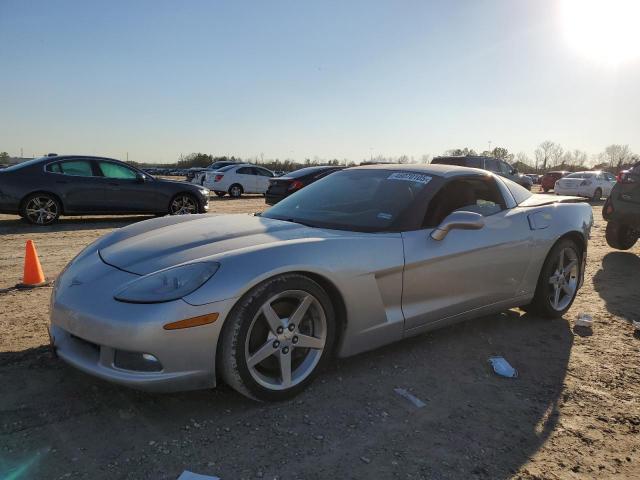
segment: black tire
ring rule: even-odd
[[[607,223],[605,236],[607,242],[610,247],[621,250],[627,250],[633,247],[638,239],[638,233],[628,226],[615,221],[611,221]]]
[[[53,194],[44,193],[35,193],[28,196],[22,201],[20,211],[20,216],[31,224],[43,226],[50,225],[57,221],[62,211],[62,207],[59,201]]]
[[[572,249],[577,259],[577,276],[576,281],[578,282],[581,277],[582,261],[582,252],[575,242],[569,239],[562,239],[555,244],[547,256],[543,265],[538,281],[534,297],[531,303],[523,309],[529,312],[533,312],[545,318],[557,318],[561,317],[569,310],[575,299],[577,292],[577,288],[568,302],[563,308],[559,309],[554,308],[550,299],[550,279],[556,270],[560,253],[563,249]]]
[[[544,193],[547,193],[551,190],[549,188],[543,188]]]
[[[228,191],[229,195],[233,198],[240,198],[243,193],[243,187],[239,184],[234,184],[230,186]]]
[[[602,197],[602,192],[601,188],[598,187],[594,192],[592,199],[594,201],[599,201]]]
[[[201,207],[196,197],[191,194],[182,192],[174,196],[169,203],[168,212],[171,215],[194,214],[200,213]]]
[[[225,196],[226,194],[226,192],[222,191],[215,191],[214,193],[219,197],[221,198]]]
[[[326,364],[333,352],[336,328],[335,314],[330,298],[321,286],[306,276],[299,274],[284,274],[265,281],[252,289],[239,300],[230,313],[223,328],[218,353],[219,374],[226,383],[241,394],[258,401],[279,401],[291,398],[303,391],[313,380]],[[251,329],[257,324],[263,306],[280,293],[289,291],[302,291],[316,298],[324,313],[326,321],[325,342],[320,353],[320,358],[307,376],[298,383],[290,387],[277,390],[265,387],[256,381],[250,371],[246,356],[245,347],[252,339],[247,337],[252,333]],[[312,350],[302,348],[302,355],[307,355]],[[289,355],[293,356],[294,347]]]

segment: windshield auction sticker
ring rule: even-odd
[[[431,181],[432,177],[422,174],[416,173],[394,172],[386,179],[391,180],[397,180],[414,182],[423,184],[427,184]]]

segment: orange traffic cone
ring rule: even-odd
[[[27,240],[26,245],[23,282],[17,286],[22,287],[34,287],[47,285],[47,283],[37,254],[34,242],[31,240]]]

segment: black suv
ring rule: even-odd
[[[433,164],[442,164],[462,166],[487,170],[504,177],[517,183],[530,191],[533,184],[533,180],[525,175],[520,175],[517,170],[506,162],[493,157],[472,155],[465,156],[446,156],[436,157],[430,162]]]
[[[626,172],[622,173],[618,181],[613,188],[603,207],[602,215],[607,222],[606,233],[606,240],[611,247],[622,250],[628,250],[634,245],[640,236],[640,162]]]

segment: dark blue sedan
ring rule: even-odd
[[[18,214],[31,223],[39,225],[48,225],[56,221],[60,215],[109,215],[147,213],[152,214],[180,214],[203,213],[208,210],[209,191],[205,188],[185,182],[173,181],[155,178],[125,163],[109,158],[82,156],[48,156],[28,161],[0,170],[0,213]]]

